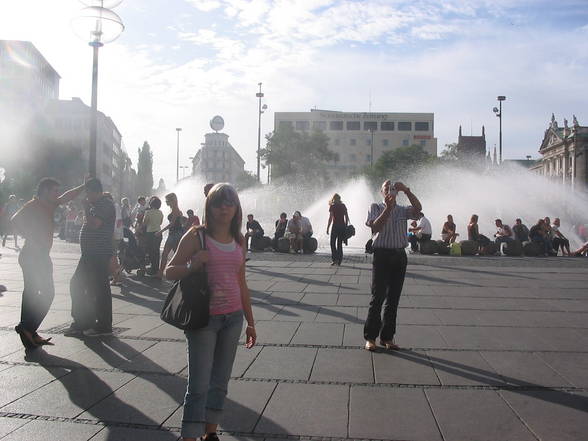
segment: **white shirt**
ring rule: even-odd
[[[311,233],[313,232],[311,223],[307,217],[302,216],[300,220],[301,230],[301,232],[302,234]]]
[[[118,203],[115,203],[115,219],[114,232],[113,234],[114,240],[122,240],[123,236],[123,223],[122,218],[121,209]]]
[[[425,234],[432,235],[432,227],[430,222],[426,217],[422,217],[419,221],[418,226],[422,229],[420,230],[421,234]]]

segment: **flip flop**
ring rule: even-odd
[[[47,338],[43,338],[36,333],[33,336],[34,339],[37,338],[39,339],[34,341],[38,346],[49,345],[53,345],[55,344],[51,342],[52,338],[52,337]]]

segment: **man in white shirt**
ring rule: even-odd
[[[416,234],[409,237],[412,252],[418,252],[418,243],[425,241],[430,240],[432,236],[432,227],[430,222],[424,215],[421,211],[418,216],[419,216],[419,221],[417,227],[413,229]]]

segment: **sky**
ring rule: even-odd
[[[245,160],[248,171],[256,168],[258,102],[255,96],[261,81],[268,110],[262,115],[262,134],[273,131],[274,111],[307,111],[313,108],[358,112],[376,112],[433,112],[439,153],[447,143],[456,142],[460,124],[464,135],[479,135],[484,124],[488,148],[498,144],[498,119],[492,112],[498,94],[508,97],[503,104],[503,157],[509,159],[539,156],[538,149],[553,112],[560,125],[575,114],[581,125],[588,125],[588,0],[411,0],[125,0],[114,9],[126,26],[120,37],[100,50],[98,107],[115,121],[131,159],[136,164],[137,150],[146,139],[154,151],[154,182],[163,177],[168,185],[176,180],[176,128],[180,127],[180,164],[188,166],[210,128],[209,121],[215,115],[222,115],[230,142]],[[61,75],[60,99],[79,97],[90,103],[92,53],[84,40],[75,36],[71,22],[84,5],[76,0],[0,0],[0,39],[30,40]]]

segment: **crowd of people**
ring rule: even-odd
[[[479,231],[479,216],[473,213],[467,226],[467,240],[475,242],[477,246],[477,253],[481,255],[505,255],[504,245],[514,241],[519,241],[520,243],[533,242],[539,247],[540,255],[549,256],[558,256],[560,252],[562,256],[579,256],[586,255],[588,248],[588,238],[584,238],[585,242],[583,246],[574,251],[570,251],[570,243],[568,239],[561,231],[561,218],[555,218],[552,223],[549,217],[541,218],[529,229],[520,218],[515,219],[515,223],[511,227],[500,219],[495,219],[496,230],[491,239]],[[421,212],[418,216],[418,220],[413,220],[408,229],[408,239],[411,246],[411,253],[419,252],[419,244],[432,239],[432,229],[430,220]],[[440,240],[449,245],[455,243],[459,236],[451,213],[445,221],[441,230]]]

